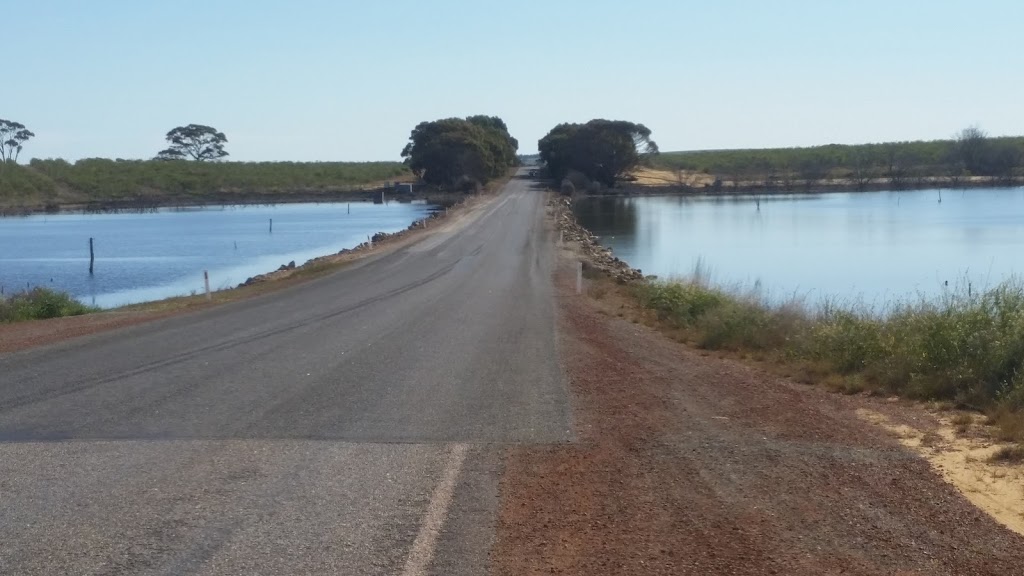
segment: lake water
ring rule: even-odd
[[[354,247],[376,232],[396,232],[430,213],[433,207],[422,203],[389,203],[384,205],[360,202],[349,204],[285,204],[270,206],[227,206],[165,209],[144,213],[38,215],[0,218],[0,285],[7,292],[33,286],[44,286],[67,291],[87,304],[109,307],[204,291],[203,270],[209,271],[212,290],[233,287],[258,274],[269,272],[293,260],[299,265],[312,258]],[[88,273],[89,257],[88,238],[94,238],[96,258],[93,276]]]
[[[745,290],[757,288],[775,303],[796,296],[812,303],[834,298],[878,308],[899,299],[940,296],[944,291],[958,288],[985,289],[1024,271],[1024,188],[811,194],[807,195],[586,198],[575,204],[576,217],[622,259],[646,273],[664,277],[690,277],[698,267],[716,284]]]

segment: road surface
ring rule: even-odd
[[[571,411],[556,352],[550,232],[544,228],[544,198],[523,179],[513,179],[500,196],[463,221],[406,248],[296,288],[207,311],[0,357],[0,574],[481,574],[493,537],[502,449],[511,444],[547,444],[572,440]]]

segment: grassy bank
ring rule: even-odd
[[[349,191],[375,186],[387,181],[412,179],[404,164],[396,162],[370,162],[362,163],[328,162],[304,163],[282,162],[207,162],[86,159],[71,163],[61,160],[34,160],[27,166],[0,164],[0,209],[7,211],[51,209],[70,204],[100,204],[121,202],[160,203],[188,203],[211,197],[222,202],[236,198],[245,202],[259,201],[262,196],[279,198],[283,195]]]
[[[701,348],[745,353],[796,368],[801,378],[809,382],[821,382],[848,393],[869,392],[892,394],[914,399],[943,401],[962,407],[986,412],[1004,439],[1024,442],[1024,284],[1011,281],[980,295],[952,294],[939,301],[921,301],[897,304],[886,316],[839,305],[828,305],[813,311],[798,303],[771,305],[759,298],[726,292],[699,281],[683,282],[643,282],[631,289],[642,306],[654,312],[666,327],[678,331],[684,339]]]
[[[87,306],[79,302],[66,293],[51,290],[44,288],[35,288],[31,290],[19,292],[0,299],[0,323],[6,323],[31,320],[38,320],[68,316],[75,316],[97,311],[98,309]]]
[[[940,179],[943,185],[1014,183],[1024,177],[1024,137],[987,138],[975,151],[964,151],[964,144],[956,140],[920,141],[851,145],[833,145],[793,148],[718,150],[678,152],[664,152],[651,158],[651,165],[656,169],[702,173],[727,182],[724,187],[737,186],[753,189],[796,190],[825,183],[846,186],[856,189],[867,189],[875,187],[909,188],[936,184],[931,180]]]

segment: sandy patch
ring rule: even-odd
[[[711,186],[716,179],[712,176],[704,173],[684,170],[676,171],[664,170],[649,168],[642,168],[631,174],[635,179],[634,184],[644,186],[676,186],[683,185],[696,187]]]
[[[885,429],[898,438],[903,445],[913,450],[930,462],[946,481],[954,486],[970,501],[1005,526],[1019,534],[1024,534],[1024,465],[990,463],[990,458],[1001,448],[1008,445],[957,434],[951,416],[936,416],[940,426],[934,431],[925,432],[905,424],[896,424],[885,415],[866,409],[860,409],[856,413],[862,418]]]

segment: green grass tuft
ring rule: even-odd
[[[7,323],[31,320],[36,320],[79,315],[97,311],[98,309],[84,305],[65,293],[42,288],[35,288],[31,290],[16,293],[0,300],[0,323]]]
[[[884,315],[832,303],[814,312],[796,302],[776,307],[756,297],[728,292],[698,281],[643,283],[634,289],[640,304],[653,311],[671,327],[684,330],[701,348],[721,350],[773,352],[783,359],[816,366],[843,377],[844,389],[887,392],[921,400],[948,401],[960,406],[989,410],[1002,405],[1014,413],[1024,410],[1024,285],[1013,280],[982,294],[950,296],[938,302],[923,300],[900,304]]]

